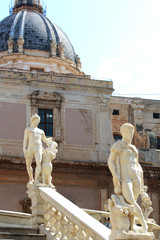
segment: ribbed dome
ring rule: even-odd
[[[0,22],[0,52],[8,50],[8,40],[10,39],[14,41],[13,53],[18,51],[17,41],[21,38],[24,39],[23,49],[33,49],[47,51],[51,53],[51,48],[55,49],[55,56],[60,56],[62,50],[65,57],[76,63],[76,56],[72,45],[67,37],[64,33],[58,26],[54,24],[47,18],[42,14],[36,11],[32,11],[23,9],[23,10],[17,12],[7,17]]]

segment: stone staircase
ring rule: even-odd
[[[10,226],[10,227],[1,226],[0,229],[0,240],[6,239],[9,240],[13,239],[16,240],[46,240],[46,236],[44,234],[40,234],[38,228],[33,228],[21,226],[17,227]]]

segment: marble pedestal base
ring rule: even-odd
[[[44,210],[44,201],[40,196],[38,186],[35,186],[34,184],[31,184],[27,185],[28,190],[27,192],[30,199],[31,197],[31,205],[32,217],[32,221],[33,225],[42,224],[44,223],[44,216],[43,218]]]
[[[128,232],[115,230],[114,232],[114,229],[111,233],[110,238],[109,236],[109,240],[155,240],[155,237],[153,233],[152,232],[144,233],[140,233]]]

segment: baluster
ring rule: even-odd
[[[54,227],[56,228],[56,232],[54,238],[55,240],[59,240],[61,238],[62,234],[60,230],[61,224],[61,219],[62,215],[60,211],[56,211],[54,215],[54,216],[56,220],[55,224],[54,222]]]
[[[86,240],[92,240],[94,239],[90,236],[91,235],[87,233],[85,239]]]
[[[46,202],[44,206],[45,211],[44,214],[44,225],[46,228],[50,228],[51,227],[49,222],[50,216],[50,211],[49,211],[51,208],[50,204]]]
[[[85,234],[87,233],[79,228],[78,233],[78,238],[79,240],[83,240],[86,239],[87,234]]]
[[[67,225],[68,221],[67,217],[63,215],[60,221],[61,223],[60,232],[61,230],[62,236],[60,240],[69,240],[66,235],[67,229]]]
[[[72,238],[71,236],[71,240],[78,240],[77,235],[78,229],[79,229],[77,225],[72,223],[71,223],[69,227]]]
[[[51,209],[49,209],[50,219],[48,221],[50,225],[50,230],[49,230],[53,236],[56,232],[56,227],[55,229],[54,225],[56,221],[56,218],[54,217],[56,210],[54,207],[51,207]]]
[[[72,236],[70,229],[71,229],[72,225],[73,225],[71,221],[68,221],[67,226],[66,224],[66,228],[67,230],[66,235],[68,239],[69,240],[71,240]]]

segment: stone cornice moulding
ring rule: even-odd
[[[108,95],[112,94],[113,90],[113,83],[110,81],[101,81],[90,79],[90,76],[86,75],[87,76],[82,76],[78,75],[57,73],[53,72],[45,73],[32,73],[29,71],[12,71],[1,69],[0,70],[0,81],[9,83],[10,82],[13,84],[20,82],[26,84],[37,83],[42,86],[42,85],[46,85],[46,82],[48,85],[55,84],[58,86],[56,87],[62,87],[62,84],[64,89],[68,89],[77,90],[77,88],[81,89],[81,91],[91,91],[102,94],[103,93]]]
[[[22,60],[23,65],[27,65],[29,68],[35,66],[35,68],[37,64],[41,63],[43,67],[47,67],[51,68],[55,65],[60,68],[63,67],[69,72],[72,74],[83,76],[85,76],[84,72],[82,72],[77,68],[75,63],[74,63],[70,60],[65,58],[61,58],[56,56],[52,57],[49,56],[49,53],[39,50],[33,50],[27,49],[29,50],[24,50],[24,54],[23,54],[20,52],[12,53],[11,38],[8,43],[10,47],[9,46],[9,51],[11,52],[5,51],[0,53],[1,58],[0,59],[0,65],[5,63],[5,64],[9,66],[8,61],[11,60],[13,65],[17,65],[17,69],[21,70],[23,68],[18,68],[19,60]],[[8,67],[12,69],[14,67]]]
[[[107,174],[111,175],[108,168],[107,162],[96,162],[80,161],[76,161],[59,159],[55,159],[53,162],[53,169],[54,171],[54,167],[59,167],[57,166],[64,167],[72,167],[77,169],[77,167],[83,169],[85,168],[93,170],[102,170],[106,172]],[[7,164],[11,165],[10,168],[11,169],[19,169],[18,165],[24,166],[24,170],[26,168],[25,163],[25,159],[22,155],[21,157],[17,156],[12,156],[0,155],[0,164],[3,164],[7,165]],[[160,175],[160,166],[153,166],[150,164],[141,163],[144,173],[144,176],[148,178],[154,178],[159,179]],[[1,169],[3,169],[5,168],[1,165]]]

